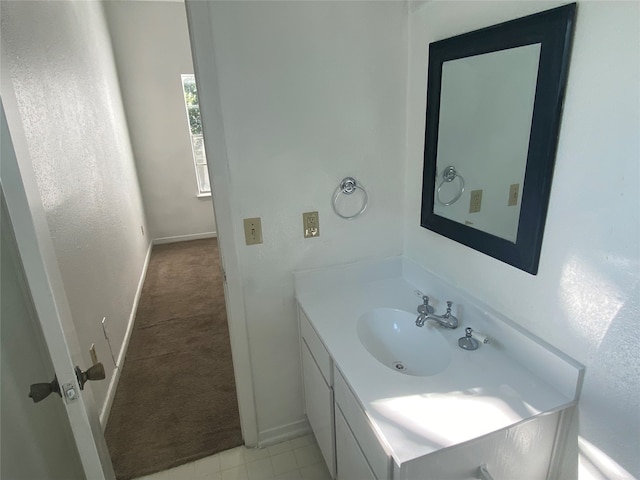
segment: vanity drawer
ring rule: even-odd
[[[412,480],[418,478],[426,480],[457,480],[471,478],[484,478],[479,476],[480,465],[485,465],[493,480],[511,480],[515,479],[542,480],[554,477],[548,477],[550,461],[554,446],[560,413],[556,413],[540,416],[518,425],[492,433],[457,446],[443,449],[409,462],[402,466],[401,480]]]
[[[386,453],[376,436],[364,412],[338,369],[334,367],[334,393],[335,401],[342,412],[349,426],[368,462],[368,463],[378,480],[385,480],[390,478],[390,458]]]
[[[332,386],[332,379],[331,375],[332,369],[332,361],[326,349],[309,320],[301,308],[299,308],[300,330],[301,336],[308,347],[324,378],[327,385]]]

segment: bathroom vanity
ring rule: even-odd
[[[584,367],[483,304],[401,257],[295,273],[306,415],[332,477],[342,480],[483,479],[559,479],[567,465],[562,464],[566,445],[577,440],[569,432],[583,377]],[[444,313],[446,301],[450,300],[460,325],[455,329],[446,329],[429,320],[421,329],[414,324],[423,293],[430,296],[437,313]],[[467,326],[487,336],[489,343],[480,343],[478,350],[466,351],[457,345]]]

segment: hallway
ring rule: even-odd
[[[222,274],[216,238],[153,246],[152,252],[122,373],[105,433],[117,478],[123,480],[164,470],[241,445],[242,441],[224,298]]]

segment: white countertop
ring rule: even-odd
[[[493,325],[476,315],[466,296],[465,315],[459,314],[460,326],[452,330],[427,324],[422,328],[437,328],[451,347],[451,364],[439,374],[423,377],[405,375],[379,363],[360,343],[356,329],[359,316],[372,309],[383,307],[415,312],[421,302],[415,292],[417,288],[426,289],[409,283],[405,259],[396,258],[378,262],[295,273],[297,299],[362,406],[382,444],[398,465],[441,449],[452,446],[513,425],[544,413],[553,412],[576,403],[582,374],[580,366],[541,345],[524,345],[537,342],[507,324]],[[482,326],[496,332],[492,342],[474,351],[464,351],[456,343],[470,324]],[[567,374],[550,374],[543,379],[535,373],[539,368],[524,367],[529,361],[542,363],[555,371],[565,369]],[[522,351],[540,357],[531,359],[508,355],[509,351]],[[500,332],[504,332],[510,348],[500,341]],[[567,386],[558,384],[566,381],[578,383]],[[441,313],[443,300],[435,313]],[[523,342],[521,347],[513,343]]]

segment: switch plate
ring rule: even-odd
[[[312,212],[307,212],[303,213],[303,226],[304,238],[310,238],[319,236],[319,213],[316,211]]]
[[[470,192],[470,200],[469,213],[476,213],[480,212],[481,208],[482,200],[482,196],[483,190],[475,190]]]
[[[96,365],[98,363],[98,359],[95,347],[95,344],[92,344],[89,350],[90,355],[91,359],[92,365]]]
[[[261,218],[257,217],[258,218],[246,218],[243,220],[244,226],[246,245],[250,245],[259,244],[263,243],[262,237]]]
[[[510,187],[509,191],[508,206],[516,206],[518,202],[519,192],[519,184],[512,184]]]

